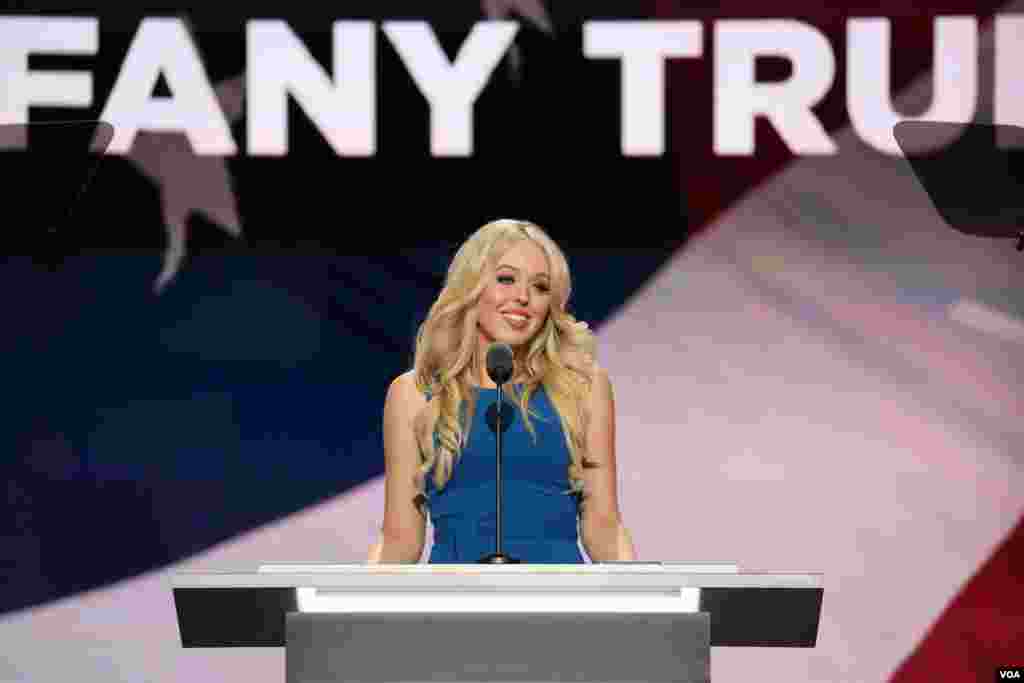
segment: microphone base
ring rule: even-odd
[[[510,557],[502,553],[494,553],[479,559],[477,563],[484,564],[517,564],[521,563],[521,560]]]

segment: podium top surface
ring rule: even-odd
[[[419,590],[548,588],[564,590],[609,589],[635,590],[690,587],[821,588],[822,574],[793,572],[767,573],[741,573],[734,563],[722,562],[700,563],[688,562],[628,563],[490,565],[484,564],[378,564],[278,563],[249,568],[178,572],[171,579],[175,588],[206,588],[311,587],[360,590],[380,589],[389,590],[415,589]]]
[[[712,646],[810,647],[815,644],[823,594],[821,573],[743,573],[732,563],[604,563],[565,565],[414,564],[350,564],[308,563],[270,564],[238,570],[186,571],[170,577],[184,647],[281,646],[285,645],[285,614],[297,612],[341,612],[353,618],[393,616],[421,620],[424,615],[489,615],[492,619],[516,620],[527,614],[648,614],[706,612],[710,617]]]

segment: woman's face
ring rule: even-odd
[[[503,254],[477,304],[478,312],[478,327],[481,343],[485,345],[495,342],[505,342],[514,348],[530,342],[544,324],[550,308],[551,292],[550,269],[546,255],[539,245],[528,238],[516,243]]]

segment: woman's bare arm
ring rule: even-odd
[[[588,555],[593,561],[636,561],[636,553],[630,533],[623,523],[618,503],[617,486],[617,468],[615,446],[615,411],[612,385],[605,369],[596,367],[589,405],[589,416],[586,437],[587,461],[594,466],[584,467],[585,495],[581,515],[581,540]]]
[[[369,550],[367,562],[372,563],[416,563],[420,560],[425,544],[425,519],[414,501],[420,491],[416,488],[415,481],[419,459],[418,445],[413,430],[413,420],[426,401],[416,388],[412,371],[395,378],[389,388],[384,408],[383,433],[385,464],[385,510],[380,539]]]

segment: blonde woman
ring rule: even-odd
[[[509,343],[514,353],[514,374],[505,388],[506,400],[518,405],[512,425],[503,433],[502,551],[526,563],[582,563],[578,540],[593,562],[635,560],[632,538],[624,525],[617,498],[613,388],[605,371],[594,362],[592,332],[565,310],[572,283],[564,254],[540,227],[525,221],[499,220],[484,225],[461,246],[451,264],[443,288],[418,333],[413,369],[392,381],[384,406],[385,505],[382,534],[368,556],[371,563],[417,563],[424,550],[426,517],[429,513],[435,534],[430,563],[474,563],[495,550],[495,437],[484,415],[497,399],[496,387],[486,372],[485,353],[493,342]]]

